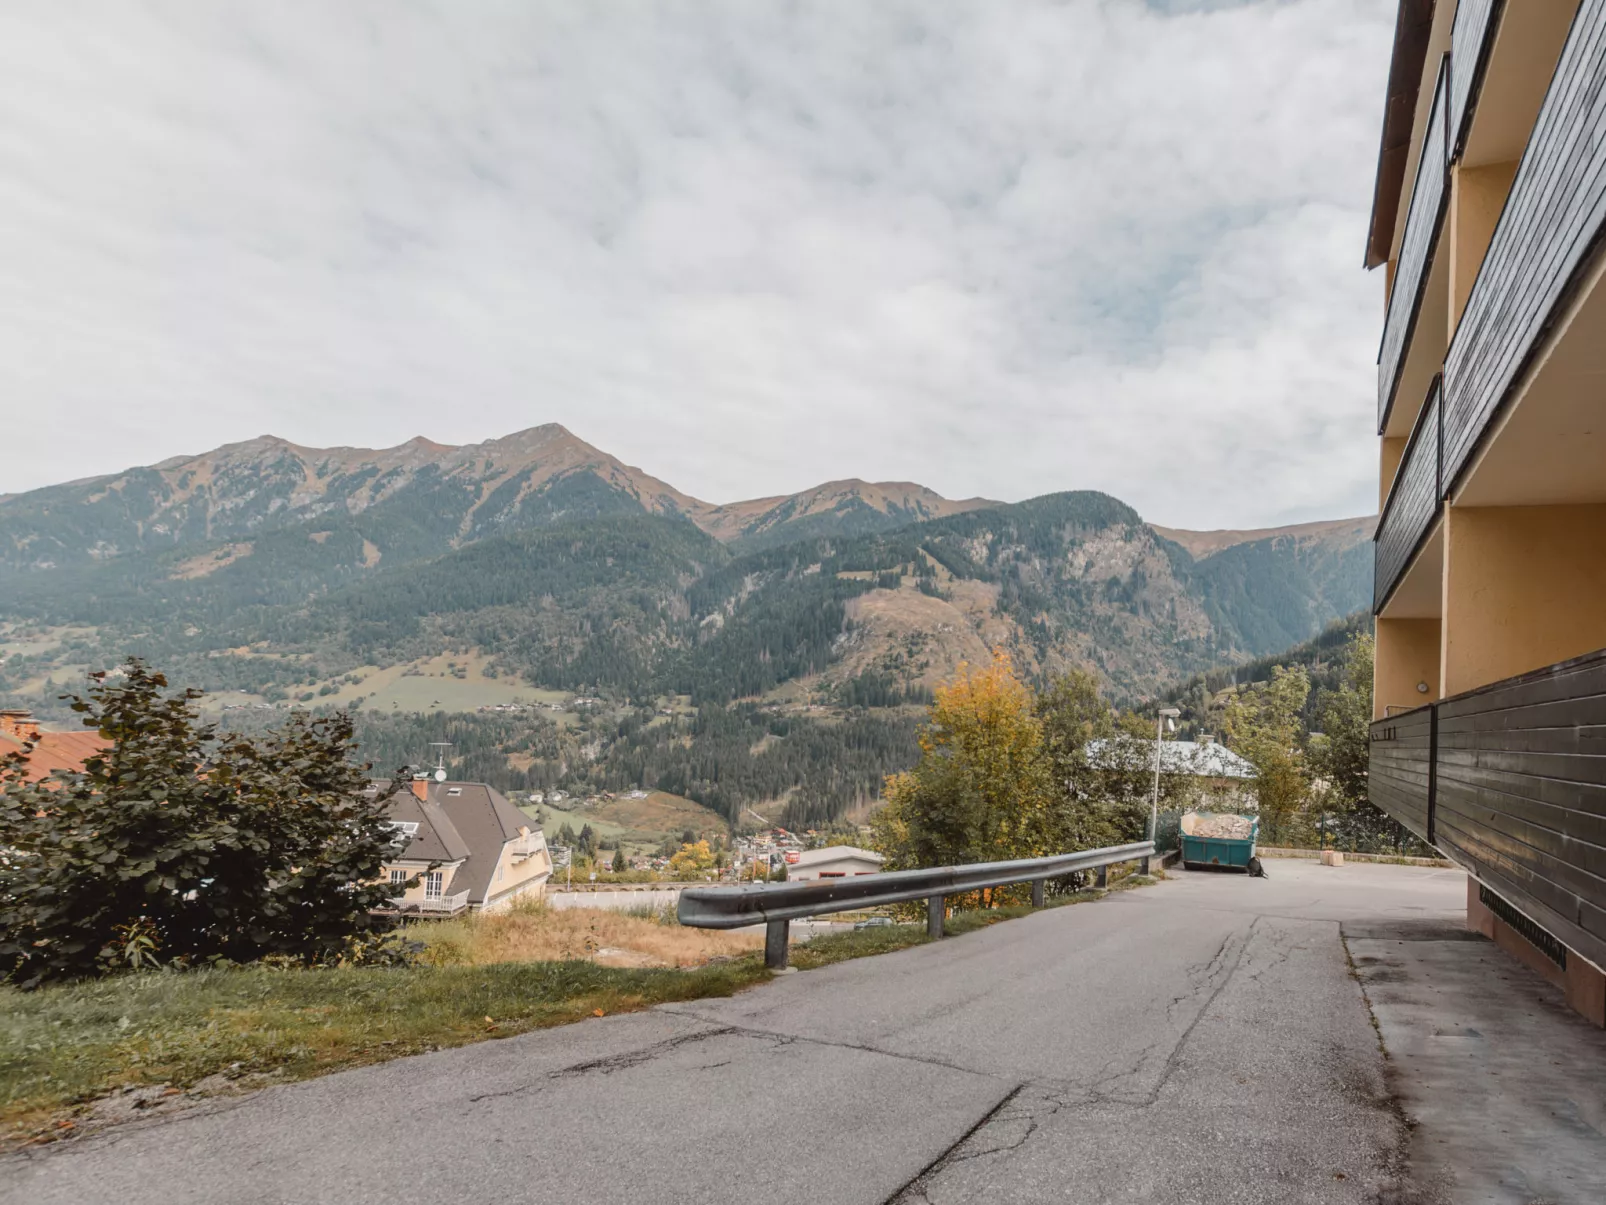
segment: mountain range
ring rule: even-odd
[[[905,701],[1001,646],[1032,676],[1089,664],[1118,696],[1145,696],[1213,665],[1272,653],[1307,638],[1370,600],[1372,519],[1360,518],[1259,531],[1197,532],[1149,526],[1127,505],[1104,494],[1070,491],[1012,504],[944,498],[919,484],[834,481],[796,494],[718,505],[703,502],[550,424],[460,448],[415,439],[392,449],[307,448],[271,437],[0,499],[0,696],[39,696],[76,671],[142,652],[191,683],[256,699],[353,697],[350,688],[379,670],[453,655],[494,681],[639,699],[668,694],[713,703],[769,698],[847,706]]]
[[[735,550],[751,550],[814,534],[856,534],[998,505],[985,499],[951,501],[918,484],[838,480],[795,494],[718,505],[702,502],[580,440],[560,425],[548,424],[478,444],[448,447],[419,437],[389,449],[306,448],[271,435],[111,475],[0,497],[0,566],[16,570],[45,569],[194,544],[246,538],[268,529],[346,518],[384,542],[368,554],[395,558],[434,552],[504,532],[616,514],[680,516]]]

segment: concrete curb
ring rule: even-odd
[[[1405,865],[1454,869],[1455,864],[1444,858],[1423,858],[1357,853],[1342,851],[1345,862],[1357,862]],[[1312,849],[1300,849],[1259,846],[1255,852],[1262,857],[1320,860],[1320,851]]]

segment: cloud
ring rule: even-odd
[[[0,489],[13,491],[272,432],[305,444],[392,445],[416,434],[465,443],[551,420],[694,494],[716,501],[795,490],[829,478],[915,479],[950,495],[1013,499],[1066,488],[1102,488],[1174,526],[1240,525],[1363,512],[1375,506],[1374,388],[1381,285],[1359,270],[1392,18],[1387,0],[1220,4],[1007,0],[979,3],[458,3],[60,5],[28,0],[0,9],[0,383],[11,406]]]

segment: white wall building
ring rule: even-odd
[[[805,851],[798,855],[797,861],[786,866],[788,881],[803,881],[824,878],[848,877],[879,872],[884,861],[883,855],[850,846],[833,846],[820,849]]]

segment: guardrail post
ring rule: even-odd
[[[1032,906],[1035,908],[1043,908],[1045,905],[1046,889],[1046,884],[1044,880],[1035,880],[1032,885]]]
[[[932,938],[941,938],[944,934],[945,900],[942,895],[935,895],[928,897],[927,920],[928,936]]]
[[[1095,886],[1099,889],[1106,889],[1108,885],[1108,865],[1100,865],[1096,870]]]
[[[765,966],[773,970],[785,969],[787,965],[789,940],[789,920],[769,920],[766,925],[765,954]]]
[[[1139,873],[1146,876],[1151,874],[1151,859],[1146,856],[1140,859],[1139,868]]]

